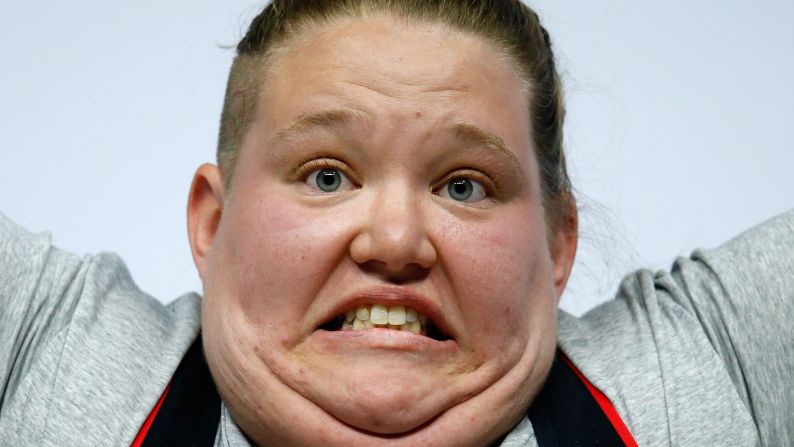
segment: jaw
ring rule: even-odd
[[[486,445],[506,432],[519,421],[545,377],[553,357],[556,337],[553,311],[532,313],[523,335],[514,334],[508,345],[493,340],[508,340],[505,330],[516,326],[507,320],[482,326],[471,323],[471,333],[482,334],[475,339],[458,330],[454,339],[435,340],[408,332],[377,329],[366,331],[330,331],[319,328],[302,337],[296,332],[275,331],[266,321],[250,319],[249,315],[208,294],[203,303],[202,324],[207,360],[220,393],[235,420],[245,433],[262,445],[341,445],[348,446],[395,445]],[[415,346],[421,339],[430,346]]]
[[[247,354],[243,351],[220,353],[210,351],[206,354],[211,365],[221,364],[221,368],[211,368],[215,377],[224,376],[225,381],[218,383],[219,390],[234,419],[246,433],[262,445],[301,445],[358,446],[387,445],[391,446],[438,445],[482,446],[490,443],[511,429],[523,416],[532,398],[540,387],[553,357],[554,343],[549,346],[530,346],[515,366],[499,375],[484,366],[458,381],[436,382],[427,380],[428,372],[422,368],[410,368],[411,362],[392,359],[391,366],[374,368],[363,358],[351,362],[350,368],[314,369],[292,365],[302,378],[288,382],[275,374],[278,368],[246,367],[247,361],[234,365],[228,355]],[[389,355],[376,356],[370,362],[388,360]],[[319,382],[321,386],[316,388],[310,385]],[[245,378],[244,384],[235,380]],[[479,386],[469,386],[479,381]]]
[[[496,363],[474,362],[459,347],[443,352],[408,352],[383,348],[350,349],[345,355],[328,354],[318,356],[310,344],[302,344],[292,351],[279,352],[277,346],[256,344],[257,338],[237,332],[235,349],[217,353],[209,344],[207,354],[214,376],[224,376],[218,388],[230,408],[242,402],[233,414],[245,431],[253,436],[252,430],[272,433],[290,432],[290,436],[303,437],[303,432],[314,433],[308,445],[336,445],[330,439],[345,440],[345,445],[368,445],[386,440],[390,444],[402,439],[427,442],[448,438],[439,436],[449,430],[461,430],[459,414],[482,420],[484,414],[502,415],[489,423],[496,426],[511,418],[510,405],[527,406],[515,397],[521,380],[532,375],[528,370],[536,353],[526,352],[527,360],[511,367]],[[487,424],[467,436],[490,432]],[[500,403],[495,407],[488,405],[490,399]],[[323,441],[318,443],[315,435],[323,434]],[[471,422],[464,424],[467,430],[474,427]],[[367,442],[352,443],[356,439]]]
[[[261,362],[268,364],[277,379],[291,390],[340,422],[356,430],[381,435],[395,435],[416,430],[460,402],[482,391],[499,373],[494,366],[473,362],[453,340],[436,341],[427,337],[390,330],[374,329],[360,332],[332,332],[318,331],[292,350],[261,358]]]

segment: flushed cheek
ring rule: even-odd
[[[242,209],[227,209],[224,218],[228,220],[220,246],[227,247],[224,260],[227,276],[224,282],[245,315],[258,320],[266,319],[278,323],[299,321],[334,268],[339,258],[344,239],[339,234],[343,232],[338,220],[319,217],[306,212],[301,207],[289,202],[282,197],[270,195],[247,201]]]
[[[444,240],[449,279],[459,300],[458,305],[468,328],[475,332],[480,345],[493,349],[506,350],[521,348],[517,344],[526,339],[533,307],[548,306],[549,277],[546,266],[548,254],[542,232],[534,232],[531,225],[516,225],[517,218],[505,219],[510,225],[472,223],[460,225],[470,227],[448,232],[454,239]]]

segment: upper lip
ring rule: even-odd
[[[325,322],[344,314],[348,309],[354,309],[360,305],[373,304],[379,304],[387,306],[393,306],[402,305],[413,309],[426,316],[440,331],[453,339],[458,339],[455,332],[441,311],[439,305],[425,296],[411,289],[397,286],[375,286],[358,290],[334,306],[322,322]]]

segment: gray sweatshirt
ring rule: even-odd
[[[638,271],[625,278],[615,298],[578,318],[560,311],[558,345],[592,383],[609,398],[640,446],[794,446],[794,211],[790,211],[743,234],[716,250],[698,250],[689,258],[680,258],[669,272]],[[190,292],[166,306],[137,289],[125,265],[116,255],[105,253],[81,258],[52,246],[48,235],[30,234],[0,214],[0,446],[129,445],[165,388],[182,357],[198,333],[200,322],[200,297]],[[223,406],[215,446],[233,447],[250,445]],[[525,417],[503,441],[503,446],[537,446],[531,426]]]

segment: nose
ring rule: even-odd
[[[360,228],[350,245],[350,256],[362,269],[380,276],[389,281],[402,283],[420,279],[426,275],[437,260],[436,248],[429,237],[427,225],[420,204],[421,199],[411,192],[408,187],[392,185],[373,195],[370,205],[364,213]]]

